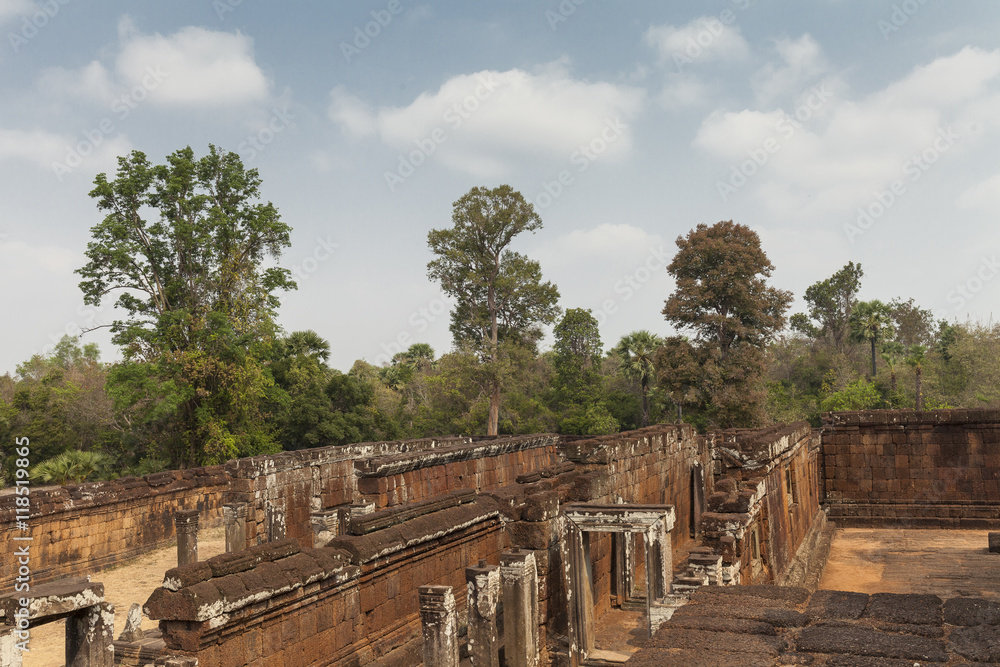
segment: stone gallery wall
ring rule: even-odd
[[[824,415],[822,438],[826,501],[830,508],[830,518],[840,525],[881,525],[886,524],[973,528],[990,528],[1000,526],[1000,410],[944,410],[921,412],[903,410],[831,413]]]
[[[806,422],[755,431],[738,430],[715,433],[713,452],[717,477],[715,491],[708,499],[708,510],[701,519],[702,548],[696,560],[708,562],[721,556],[721,567],[718,575],[708,572],[710,578],[718,577],[725,583],[750,584],[784,580],[801,546],[823,518],[820,509],[820,442]],[[691,574],[704,575],[704,567]]]
[[[9,492],[0,497],[0,550],[5,556],[0,562],[0,591],[12,587],[17,571],[16,559],[7,557],[19,547],[30,543],[32,583],[40,583],[59,577],[88,574],[166,545],[175,537],[174,516],[178,510],[198,510],[203,528],[221,524],[223,498],[230,479],[222,466],[162,472],[140,478],[130,477],[113,481],[33,489],[28,496],[16,496]],[[17,497],[28,498],[30,506],[26,532],[19,528],[15,502]],[[13,541],[16,536],[31,536],[31,543]]]

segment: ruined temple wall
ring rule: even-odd
[[[810,432],[795,445],[775,466],[766,476],[767,549],[771,582],[779,582],[784,580],[799,548],[812,528],[820,508],[820,461],[819,436]]]
[[[205,667],[241,667],[278,664],[288,667],[304,667],[312,664],[406,666],[422,663],[418,587],[425,585],[451,585],[460,617],[465,614],[466,596],[465,568],[482,560],[497,564],[501,550],[509,546],[495,500],[481,498],[421,516],[397,526],[364,535],[340,537],[323,549],[300,548],[294,539],[256,546],[245,552],[217,557],[208,562],[171,570],[166,577],[171,589],[158,589],[144,606],[151,618],[160,619],[165,641],[172,650],[192,655]]]
[[[830,518],[843,525],[891,524],[981,528],[1000,526],[1000,410],[939,410],[926,412],[880,411],[829,413],[825,415],[822,438],[825,475],[825,500],[830,508]]]
[[[702,544],[723,557],[724,578],[735,583],[747,584],[772,583],[784,579],[804,542],[814,529],[819,518],[822,473],[819,436],[804,422],[755,430],[726,431],[713,434],[717,492],[708,498],[709,511],[702,518]]]
[[[307,547],[314,543],[309,513],[358,502],[360,497],[355,462],[366,459],[426,452],[468,443],[470,439],[462,437],[366,443],[292,451],[231,461],[225,466],[233,481],[225,501],[247,504],[247,545],[260,544],[274,537],[294,537]]]
[[[528,475],[560,462],[559,436],[552,434],[541,434],[480,441],[475,443],[438,447],[431,451],[378,457],[356,461],[357,497],[365,502],[373,503],[377,510],[425,500],[457,490],[473,490],[480,493],[488,493],[516,483],[519,476]]]
[[[33,489],[28,496],[31,512],[27,521],[28,531],[19,530],[14,494],[0,496],[0,552],[12,555],[17,548],[29,543],[32,584],[42,583],[58,577],[89,574],[167,545],[175,538],[174,516],[178,510],[199,510],[202,528],[221,525],[223,497],[227,488],[228,478],[222,465],[178,471],[161,472],[140,478],[130,477],[112,481]],[[13,586],[16,573],[15,559],[0,559],[0,589],[6,590]],[[31,535],[31,543],[13,539]]]
[[[698,436],[691,425],[662,424],[634,431],[567,443],[567,457],[588,471],[600,471],[605,477],[601,484],[595,485],[587,501],[598,503],[663,504],[675,506],[676,522],[670,538],[674,552],[684,552],[694,544],[693,529],[702,510],[701,503],[712,490],[712,476],[706,473],[710,468],[712,458],[709,438]],[[589,536],[594,589],[595,615],[598,618],[612,609],[613,578],[612,563],[613,548],[611,534],[592,532]],[[641,549],[637,549],[636,577],[640,584],[646,575]]]

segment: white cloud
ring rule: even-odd
[[[28,14],[37,9],[33,3],[29,0],[0,0],[0,23],[3,23],[12,18]]]
[[[456,76],[448,80],[436,91],[422,93],[407,106],[372,109],[341,88],[333,90],[328,115],[347,132],[359,136],[375,133],[385,144],[402,153],[423,149],[449,167],[482,176],[496,176],[508,171],[516,160],[526,157],[554,157],[564,161],[583,145],[605,138],[602,159],[624,155],[631,146],[631,132],[627,123],[641,110],[645,93],[638,88],[573,79],[566,71],[564,63],[555,63],[534,74],[517,69],[502,72],[486,71]]]
[[[650,27],[644,35],[646,43],[658,50],[661,62],[672,62],[679,70],[683,70],[685,66],[702,62],[729,61],[745,58],[749,52],[749,48],[738,27],[725,24],[716,17],[710,16],[701,16],[682,26],[675,26],[668,24]]]
[[[265,101],[270,92],[270,81],[254,60],[252,38],[238,33],[219,32],[192,26],[185,27],[171,35],[143,35],[126,17],[119,26],[121,49],[116,61],[116,68],[125,87],[146,85],[152,71],[166,74],[163,80],[149,95],[150,100],[164,105],[205,107],[232,106]]]
[[[81,99],[89,99],[97,102],[108,103],[117,93],[117,88],[110,72],[99,61],[95,60],[80,69],[72,70],[60,67],[49,68],[41,72],[37,84],[38,90],[50,97],[63,97],[68,96]]]
[[[918,68],[901,81],[888,87],[881,97],[884,103],[898,105],[922,105],[936,107],[966,103],[982,95],[988,90],[996,91],[997,78],[1000,73],[1000,50],[986,51],[971,47],[967,47],[955,55],[938,59],[925,66]]]
[[[742,165],[747,165],[747,189],[763,199],[771,211],[793,211],[795,215],[818,215],[857,208],[898,179],[909,188],[937,163],[949,162],[965,149],[962,139],[970,126],[997,123],[988,110],[996,108],[990,102],[1000,90],[1000,51],[987,52],[966,48],[954,55],[937,59],[875,93],[860,99],[845,99],[845,91],[828,92],[825,100],[813,99],[815,110],[805,106],[805,115],[795,116],[803,107],[778,111],[717,111],[704,119],[693,144],[723,161],[723,184]],[[748,162],[770,138],[772,150],[766,156],[766,164],[754,166]],[[925,154],[933,158],[917,165]]]
[[[89,173],[101,171],[113,171],[117,164],[117,156],[127,154],[133,147],[130,141],[122,135],[108,136],[95,127],[75,137],[38,130],[0,129],[0,162],[7,160],[24,160],[46,169],[51,169],[56,176],[55,162],[65,166],[59,173],[64,174],[72,172],[81,166]]]
[[[661,106],[667,109],[700,105],[707,102],[709,94],[709,87],[697,77],[685,73],[675,75],[669,78],[664,88],[658,96]]]
[[[974,185],[961,194],[956,202],[959,207],[966,209],[978,210],[994,214],[1000,214],[1000,174],[996,174],[990,178]]]
[[[369,136],[377,132],[377,120],[370,106],[357,97],[348,92],[344,86],[338,86],[330,93],[331,100],[328,109],[328,117],[336,123],[340,124],[346,133],[359,137]]]
[[[798,95],[809,82],[825,72],[828,67],[820,46],[808,33],[796,40],[785,38],[777,40],[775,47],[782,61],[780,65],[769,63],[756,72],[751,79],[759,105],[766,105],[774,100],[790,95]]]
[[[119,23],[119,48],[110,67],[97,59],[78,69],[54,67],[43,70],[35,86],[49,98],[110,103],[114,100],[124,100],[129,108],[138,103],[177,107],[212,108],[267,103],[271,95],[271,82],[254,60],[252,39],[239,33],[219,32],[189,25],[168,36],[142,34],[129,18],[125,17]]]

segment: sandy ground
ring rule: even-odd
[[[962,595],[1000,599],[1000,554],[988,554],[988,530],[878,529],[846,528],[837,530],[819,588],[870,593],[881,592],[935,594],[945,599]]]
[[[128,611],[132,603],[143,604],[154,590],[161,585],[164,573],[176,565],[177,552],[175,544],[165,548],[151,552],[128,564],[93,574],[91,580],[104,583],[106,599],[115,605],[115,638],[121,631]],[[58,667],[64,664],[64,652],[65,622],[61,621],[31,629],[30,650],[23,655],[24,667]],[[204,560],[225,551],[225,535],[223,527],[199,531],[199,560]],[[155,629],[158,623],[144,617],[142,624],[143,629]]]

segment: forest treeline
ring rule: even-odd
[[[111,328],[123,360],[104,364],[95,345],[65,336],[48,356],[34,356],[0,379],[0,436],[5,444],[27,436],[32,444],[32,475],[38,483],[67,483],[222,462],[237,457],[330,445],[452,434],[513,434],[543,432],[598,435],[681,419],[703,430],[805,420],[818,424],[823,411],[878,408],[990,407],[1000,405],[1000,325],[939,320],[908,296],[861,300],[864,269],[853,262],[803,292],[804,313],[788,313],[793,294],[768,284],[773,268],[755,232],[731,221],[699,225],[677,240],[678,252],[667,268],[677,287],[663,298],[664,332],[634,331],[605,349],[595,316],[587,309],[560,306],[558,286],[544,280],[539,263],[513,250],[516,237],[542,228],[533,206],[509,186],[474,188],[453,205],[452,227],[430,230],[428,276],[456,301],[451,315],[452,349],[439,352],[420,342],[378,367],[359,359],[347,372],[329,367],[330,345],[319,332],[284,332],[275,320],[279,292],[296,288],[278,261],[291,232],[271,203],[260,202],[257,171],[244,169],[237,155],[213,148],[199,160],[188,147],[172,154],[164,165],[152,165],[140,151],[119,159],[117,178],[99,175],[91,194],[107,217],[93,229],[80,285],[86,303],[96,305],[113,294],[122,317]],[[5,447],[0,482],[10,484],[15,463]],[[553,349],[540,349],[544,326],[553,326]]]

